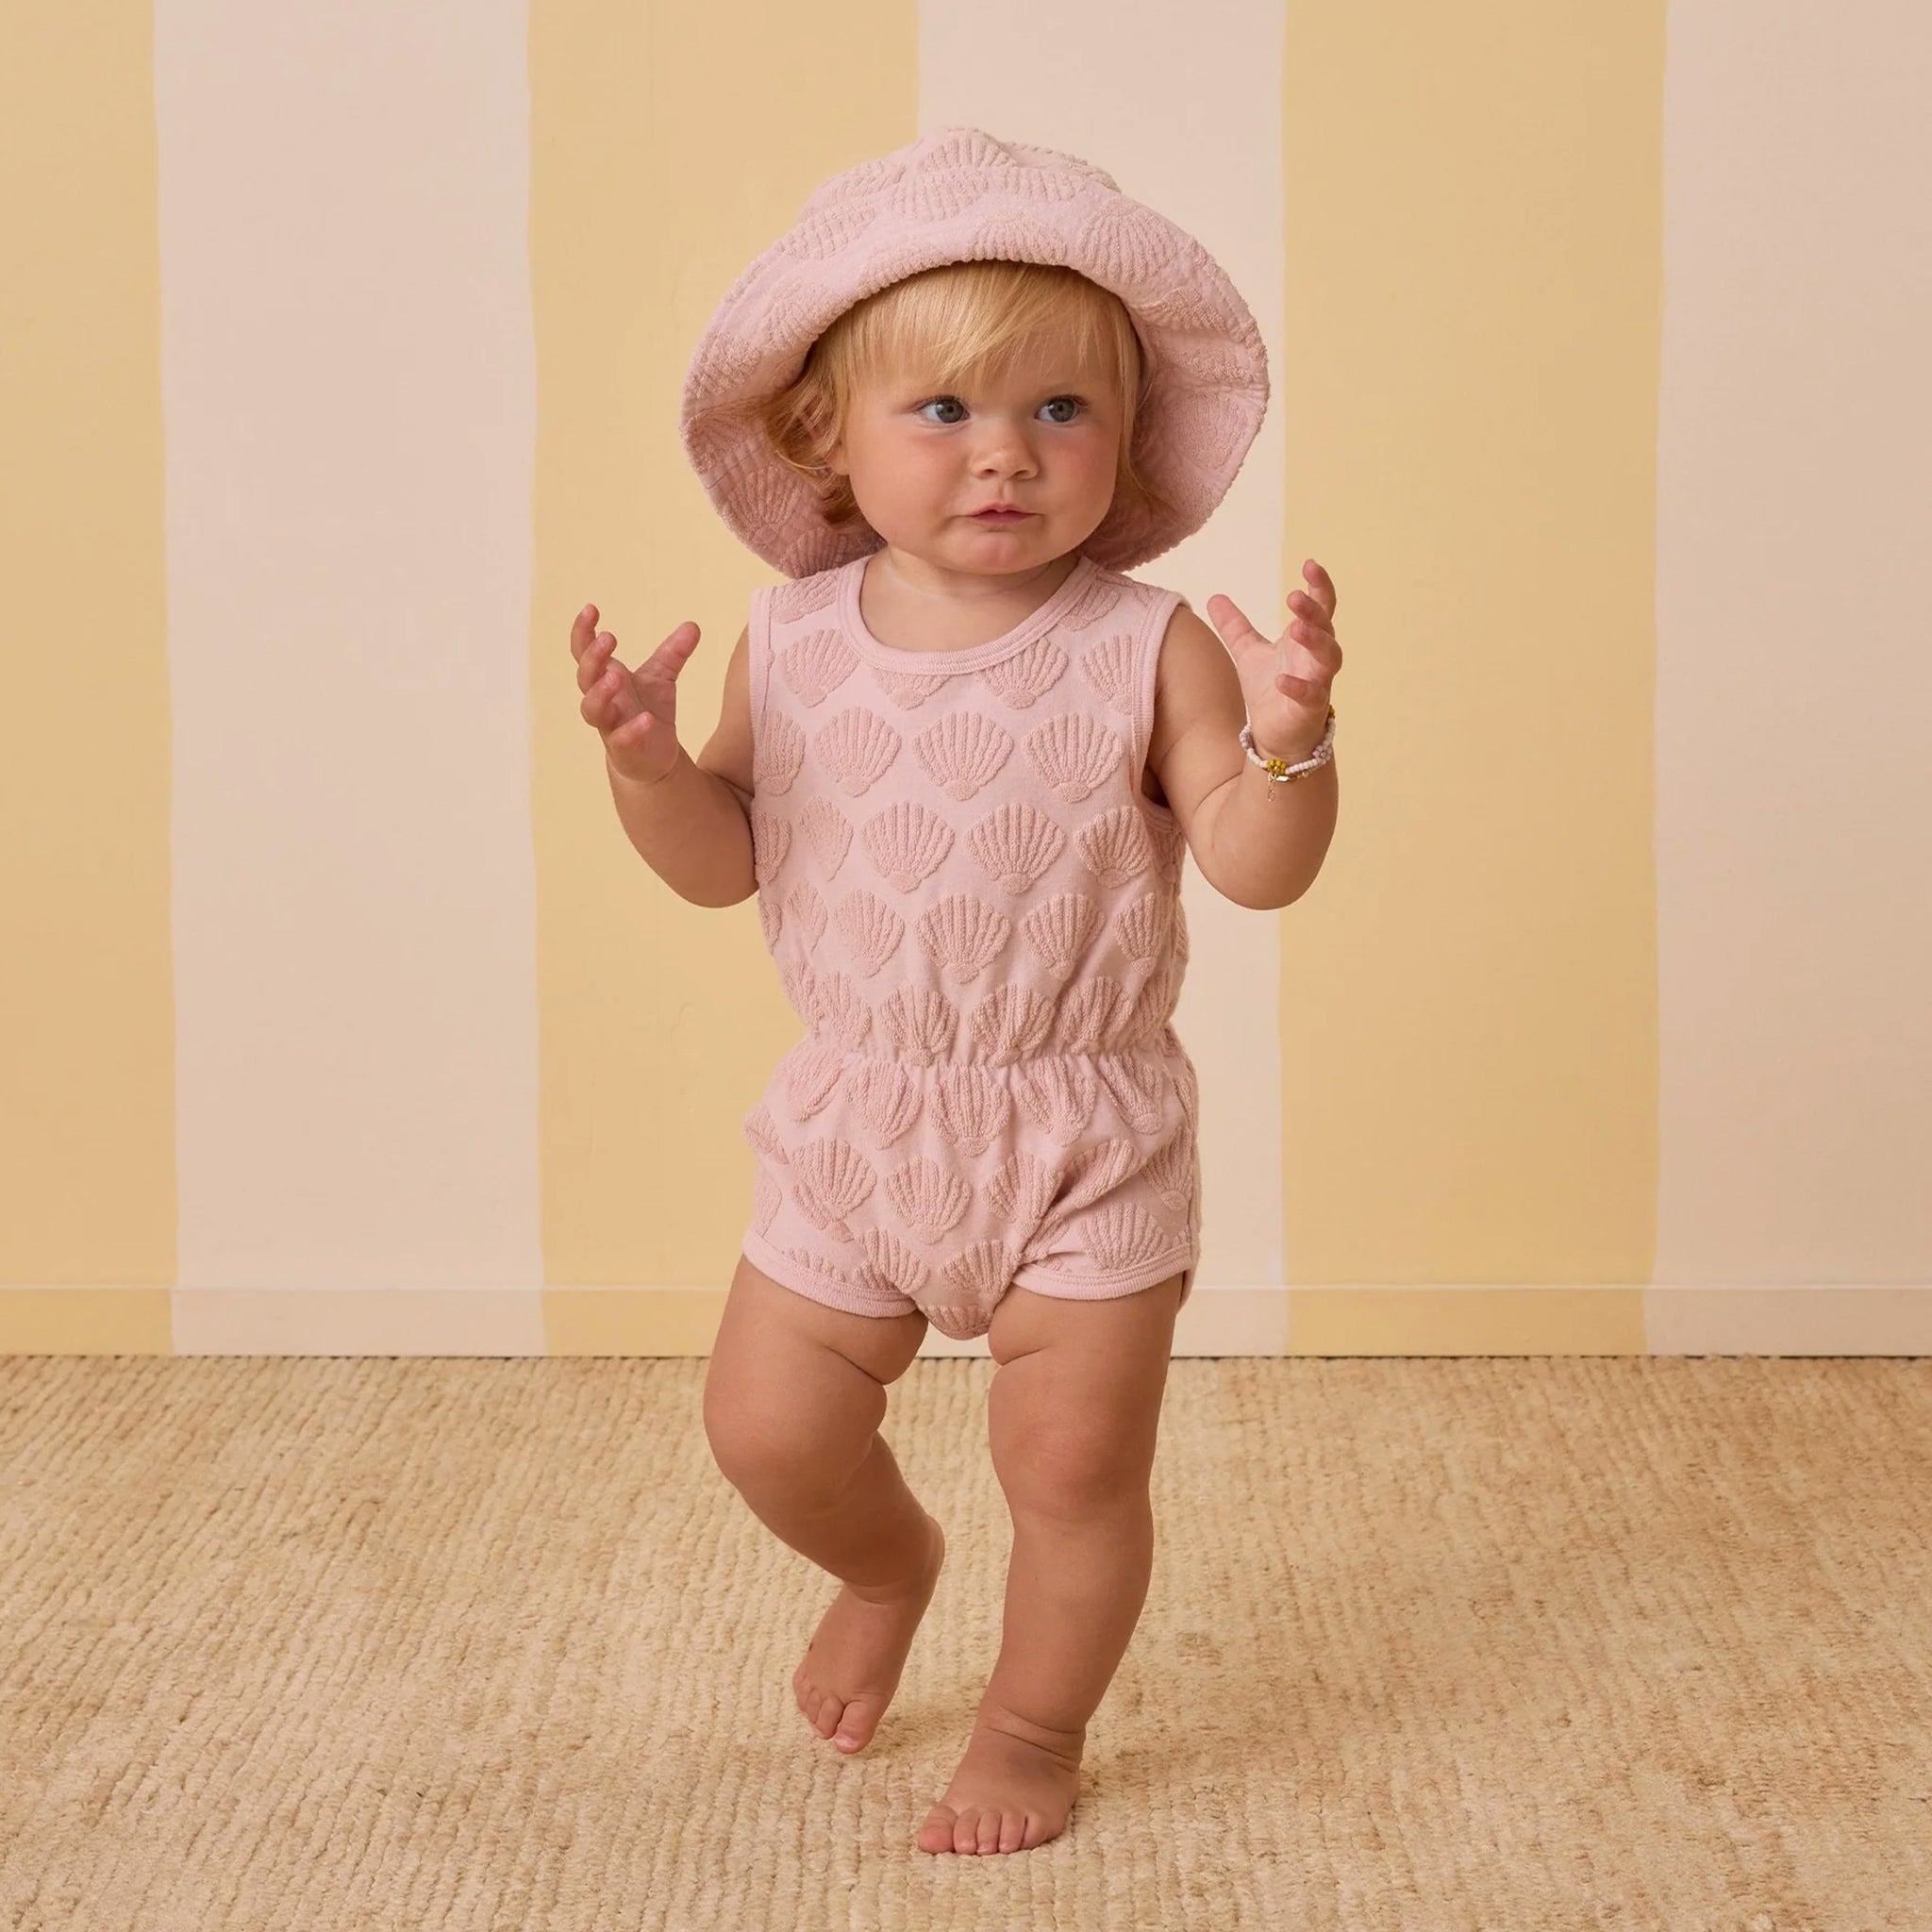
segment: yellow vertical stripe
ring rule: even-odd
[[[1326,871],[1288,919],[1282,1009],[1286,1223],[1292,1282],[1641,1284],[1651,1276],[1657,1167],[1653,787],[1655,434],[1659,328],[1663,8],[1573,13],[1503,3],[1453,10],[1291,7],[1284,92],[1288,286],[1282,377],[1289,440],[1291,532],[1319,527],[1341,590],[1336,626],[1347,659],[1335,691],[1342,808]]]
[[[83,31],[71,9],[43,0],[10,8],[0,74],[0,577],[6,594],[4,698],[0,703],[0,1281],[165,1286],[175,1277],[175,1178],[170,814],[171,731],[167,646],[157,159],[150,11],[143,0],[89,8]],[[152,1346],[165,1292],[136,1302],[128,1346]],[[0,1333],[0,1348],[49,1345],[37,1319]]]
[[[541,1053],[540,1137],[545,1279],[552,1284],[728,1282],[750,1206],[753,1165],[738,1128],[776,1057],[801,1034],[764,947],[754,901],[719,911],[686,905],[650,872],[625,840],[610,801],[598,736],[582,721],[567,634],[575,611],[593,601],[633,669],[686,617],[703,633],[679,683],[678,738],[695,757],[715,725],[724,668],[755,587],[776,575],[724,529],[682,455],[676,423],[683,374],[699,333],[742,267],[790,225],[806,195],[825,175],[915,137],[915,14],[900,0],[825,11],[763,3],[692,9],[659,0],[634,9],[536,0],[530,11],[531,258],[539,375],[531,660]],[[546,1296],[551,1347],[580,1348],[595,1298]]]

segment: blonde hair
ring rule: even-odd
[[[1043,337],[1057,340],[1083,358],[1093,356],[1108,373],[1123,413],[1113,505],[1137,499],[1158,517],[1172,507],[1135,469],[1132,458],[1135,423],[1147,380],[1144,357],[1130,317],[1119,298],[1074,269],[1056,265],[990,259],[945,263],[896,281],[841,314],[812,344],[799,375],[762,408],[762,427],[778,458],[811,486],[823,519],[834,528],[866,525],[846,476],[830,470],[826,458],[840,439],[850,401],[861,386],[889,372],[916,366],[938,386],[970,383],[1005,368],[1024,341]]]

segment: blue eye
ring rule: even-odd
[[[1051,398],[1041,407],[1047,409],[1062,403],[1073,405],[1075,409],[1083,409],[1088,407],[1085,399],[1075,395],[1066,394]],[[921,412],[939,404],[951,404],[963,408],[958,397],[950,394],[943,394],[928,398],[915,407],[915,412]],[[1065,426],[1074,419],[1062,416],[1052,419],[1057,425]],[[955,418],[943,423],[939,426],[952,426],[958,419]]]

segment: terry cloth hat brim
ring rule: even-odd
[[[1203,524],[1230,486],[1264,417],[1269,387],[1266,353],[1253,316],[1227,275],[1198,241],[1157,211],[1124,195],[1105,171],[1058,150],[1001,141],[974,126],[952,125],[828,178],[807,199],[793,226],[752,263],[726,292],[696,346],[684,381],[680,427],[685,452],[725,524],[758,556],[793,579],[829,569],[878,547],[877,536],[860,523],[837,531],[823,519],[810,486],[777,458],[758,424],[758,408],[797,378],[812,342],[841,313],[895,281],[947,262],[996,258],[1069,266],[1115,294],[1127,308],[1141,341],[1149,378],[1133,434],[1135,466],[1174,507],[1166,516],[1121,497],[1080,550],[1102,569],[1125,570],[1166,552]]]

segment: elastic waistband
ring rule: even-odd
[[[1185,1050],[1170,1025],[1153,1040],[1086,1051],[1044,1053],[1034,1051],[1000,1058],[980,1054],[929,1059],[843,1045],[835,1034],[809,1030],[793,1050],[808,1047],[852,1063],[875,1062],[903,1067],[913,1073],[941,1071],[969,1065],[996,1070],[1024,1070],[1055,1066],[1092,1065],[1097,1062],[1124,1060],[1164,1064],[1186,1058]]]

